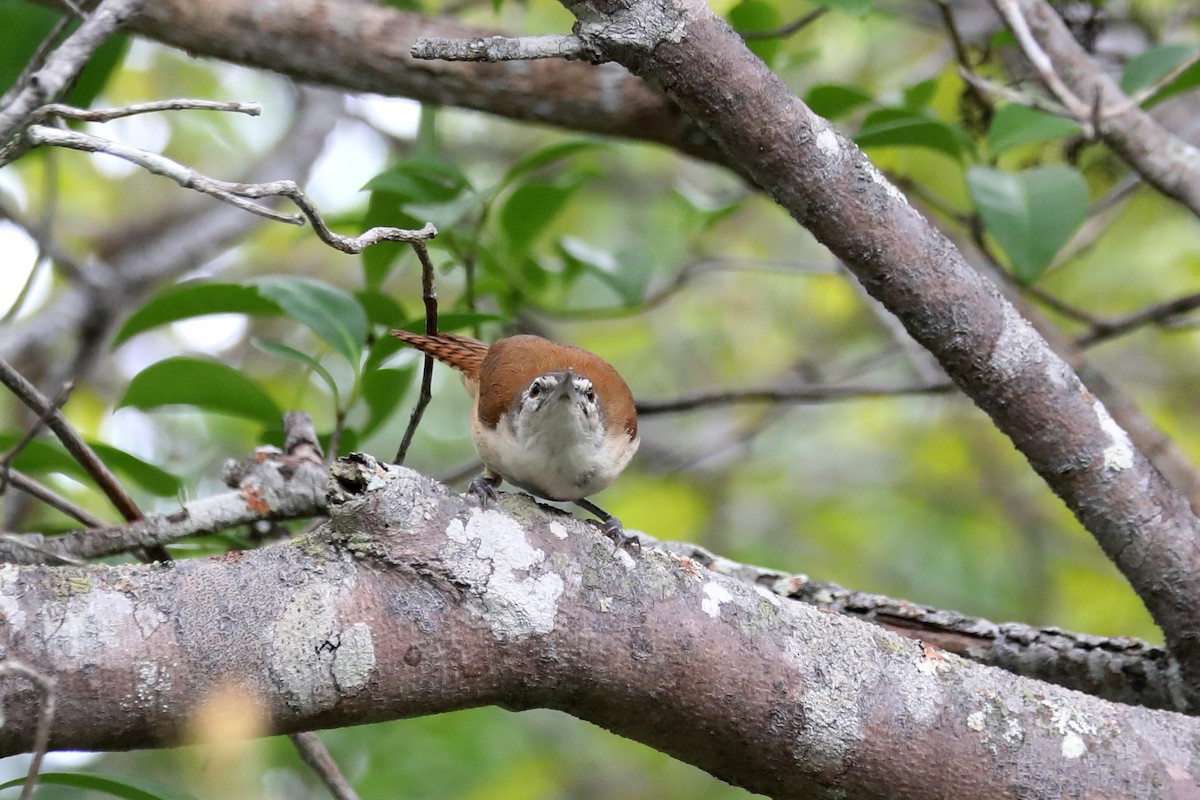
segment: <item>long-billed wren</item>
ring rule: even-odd
[[[629,463],[640,444],[634,402],[628,386],[612,366],[598,356],[582,348],[561,345],[534,335],[516,335],[488,345],[470,337],[445,333],[423,335],[393,329],[394,336],[462,373],[468,391],[474,399],[471,422],[472,440],[485,468],[483,474],[471,482],[470,490],[484,502],[495,497],[495,489],[504,479],[538,497],[554,501],[570,501],[603,519],[605,531],[620,544],[626,541],[620,520],[585,499],[610,485]]]

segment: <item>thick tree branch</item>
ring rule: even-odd
[[[189,52],[280,72],[296,78],[356,91],[408,97],[425,102],[479,110],[512,119],[545,123],[572,130],[659,142],[705,160],[721,161],[721,154],[694,124],[617,64],[598,69],[563,61],[538,61],[516,66],[507,63],[473,64],[416,61],[409,53],[416,39],[425,35],[468,40],[488,38],[498,33],[450,20],[345,0],[295,0],[283,6],[259,0],[165,0],[152,4],[129,24],[132,30]]]
[[[1073,372],[1032,327],[880,173],[854,145],[811,111],[699,0],[683,0],[669,7],[645,1],[611,6],[597,2],[567,3],[579,19],[576,34],[591,39],[594,48],[658,85],[692,118],[705,121],[709,133],[755,182],[823,242],[940,362],[950,377],[993,419],[1088,529],[1131,582],[1163,630],[1190,687],[1200,686],[1200,523],[1184,497],[1168,484]]]
[[[1200,721],[1183,715],[1117,705],[998,671],[712,573],[691,559],[648,549],[636,558],[617,552],[595,527],[509,497],[502,504],[519,514],[525,525],[496,510],[482,511],[414,473],[357,456],[337,466],[330,521],[303,541],[232,556],[160,566],[10,567],[0,569],[2,654],[54,675],[59,689],[50,747],[104,749],[168,745],[178,742],[191,712],[213,692],[232,685],[256,698],[269,732],[289,732],[491,704],[557,708],[696,764],[723,779],[778,798],[809,797],[828,788],[859,798],[997,798],[1053,795],[1067,785],[1078,796],[1192,797],[1200,787],[1189,743],[1200,737]],[[23,685],[0,681],[0,754],[30,748],[38,718],[37,695]]]

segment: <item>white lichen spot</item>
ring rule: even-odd
[[[343,692],[353,691],[360,688],[366,684],[376,663],[376,657],[371,630],[366,623],[359,622],[342,631],[339,636],[332,667],[333,677],[339,689]]]
[[[323,581],[297,587],[271,630],[265,632],[271,642],[270,669],[283,695],[291,706],[304,713],[312,713],[331,707],[338,698],[329,667],[329,657],[320,657],[336,644],[335,627],[337,586]]]
[[[1087,747],[1082,738],[1076,733],[1071,731],[1064,736],[1061,747],[1061,751],[1064,758],[1071,759],[1079,758],[1087,752]]]
[[[720,613],[720,606],[724,603],[730,602],[734,599],[727,589],[715,582],[709,581],[703,588],[704,597],[701,603],[702,610],[708,615],[713,618],[717,618]]]
[[[1105,469],[1116,471],[1122,471],[1132,468],[1134,461],[1134,452],[1132,444],[1126,432],[1111,416],[1102,403],[1096,401],[1094,405],[1099,423],[1111,442],[1103,451],[1103,464]]]
[[[568,538],[568,533],[565,527],[560,522],[552,520],[548,526],[551,533],[558,539],[564,539]]]
[[[169,697],[173,686],[171,679],[166,667],[155,662],[146,661],[136,663],[135,700],[139,708],[149,708]]]
[[[1020,745],[1024,739],[1024,733],[1018,720],[1010,717],[1007,721],[1001,735],[1005,742],[1014,746]]]
[[[993,347],[991,365],[1002,377],[1011,378],[1017,375],[1039,356],[1044,346],[1043,341],[1032,326],[1011,304],[1004,303],[1003,327]]]
[[[4,621],[13,632],[25,627],[25,615],[16,597],[16,582],[19,575],[19,570],[15,565],[5,564],[0,566],[0,616],[0,621]]]
[[[609,596],[604,596],[600,598],[599,605],[600,611],[606,613],[611,610],[613,598]]]
[[[149,637],[162,625],[169,621],[169,616],[155,605],[149,602],[138,602],[133,615],[144,639]]]
[[[1074,708],[1067,706],[1060,706],[1048,700],[1044,703],[1050,711],[1050,728],[1063,736],[1061,747],[1062,755],[1066,758],[1076,759],[1087,751],[1086,741],[1081,737],[1086,736],[1095,737],[1099,734],[1094,723]]]
[[[969,729],[978,732],[982,732],[985,727],[985,713],[980,709],[969,714],[966,720],[966,724]]]
[[[827,127],[817,135],[815,142],[817,147],[827,159],[832,159],[836,158],[840,154],[842,149],[836,132],[830,128]]]
[[[47,636],[48,641],[59,647],[65,656],[72,660],[84,655],[93,656],[103,644],[111,648],[120,637],[134,611],[134,605],[127,595],[118,591],[93,590],[74,595],[68,600],[62,624],[53,629],[53,633]]]
[[[553,572],[534,575],[546,561],[545,552],[529,543],[521,526],[510,518],[496,511],[475,511],[465,524],[459,519],[451,520],[446,532],[451,545],[440,554],[450,574],[457,580],[471,587],[481,600],[484,616],[497,639],[502,641],[551,632],[557,612],[557,602],[565,586],[561,576]]]
[[[877,184],[882,187],[891,199],[896,202],[901,204],[908,205],[908,198],[872,164],[867,162],[866,167],[869,177]]]

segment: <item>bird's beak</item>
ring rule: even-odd
[[[576,394],[573,369],[569,368],[563,372],[560,380],[551,397],[552,400],[573,400]]]

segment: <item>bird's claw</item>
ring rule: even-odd
[[[472,480],[468,488],[468,494],[475,497],[479,500],[481,508],[486,509],[489,502],[498,502],[499,498],[493,483],[481,475]]]
[[[614,541],[614,554],[619,550],[624,549],[632,554],[641,552],[641,541],[635,536],[627,535],[624,531],[621,521],[615,517],[610,517],[603,522],[603,530],[606,536]]]

